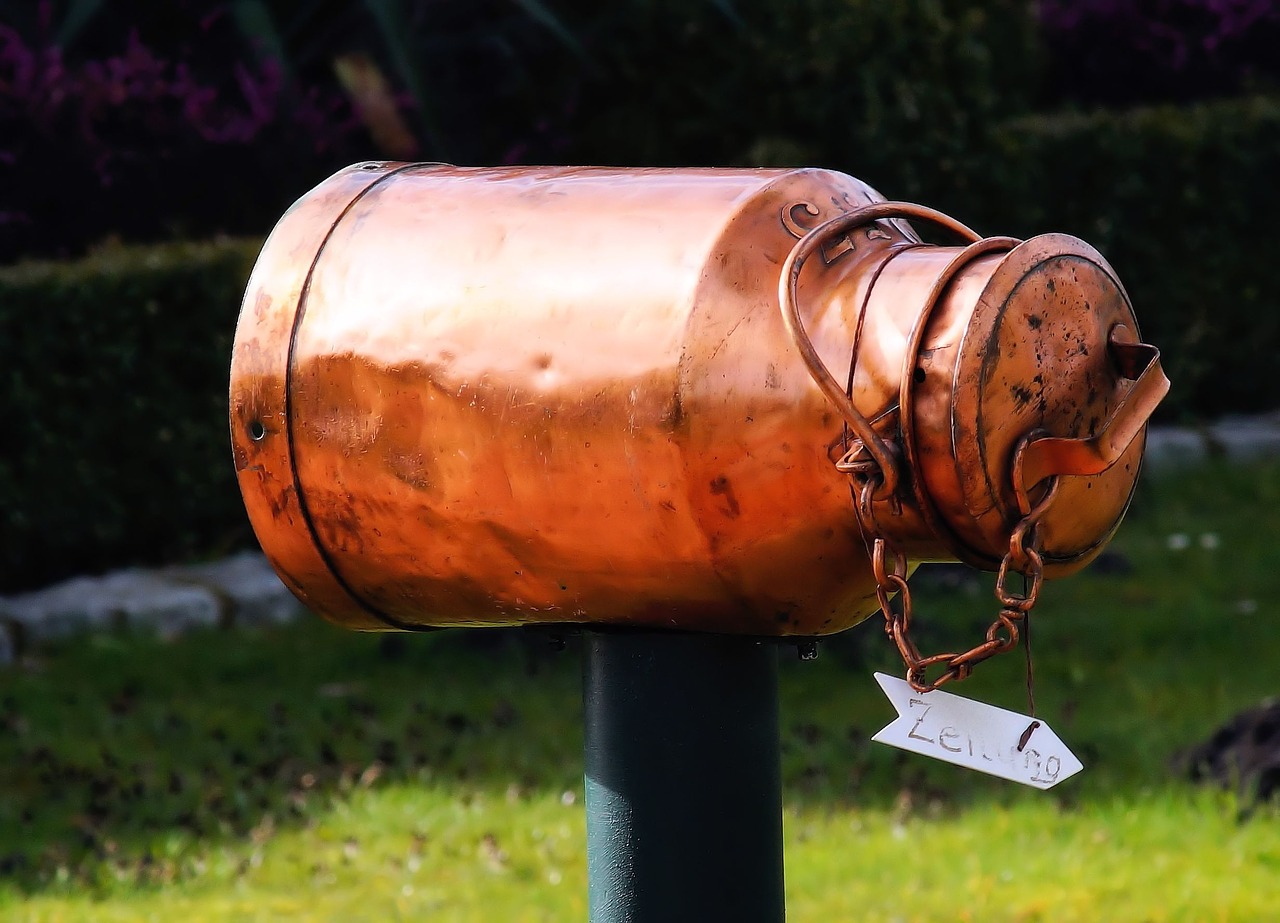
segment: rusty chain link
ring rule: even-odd
[[[913,617],[913,602],[907,580],[908,563],[906,556],[879,535],[874,536],[872,562],[878,600],[885,617],[885,632],[896,646],[905,664],[907,682],[920,693],[932,691],[949,682],[967,678],[978,663],[1018,647],[1021,626],[1036,603],[1043,580],[1043,560],[1039,546],[1038,525],[1058,491],[1058,480],[1055,475],[1039,500],[1032,506],[1021,484],[1015,484],[1019,508],[1028,511],[1010,532],[1009,550],[1003,557],[997,573],[995,595],[1002,608],[986,633],[984,641],[964,652],[951,652],[923,656],[911,637],[910,630]],[[875,490],[874,479],[864,481],[859,498],[860,506],[869,513]],[[1024,588],[1020,593],[1006,587],[1011,572],[1024,576]],[[945,666],[943,672],[930,682],[927,672],[940,665]]]

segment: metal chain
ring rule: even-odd
[[[1036,603],[1043,580],[1043,563],[1037,527],[1057,492],[1058,480],[1054,476],[1040,500],[1031,506],[1020,485],[1016,486],[1020,508],[1030,510],[1011,530],[1008,552],[1004,555],[997,573],[995,595],[1002,608],[988,629],[983,642],[964,652],[951,652],[922,656],[909,631],[914,614],[912,597],[907,581],[908,562],[905,554],[878,535],[873,539],[872,560],[877,596],[884,614],[886,633],[896,646],[905,664],[907,682],[918,692],[932,691],[949,682],[967,678],[976,665],[996,655],[1014,649],[1019,642],[1019,625],[1025,623]],[[864,509],[870,508],[876,485],[872,479],[863,484],[859,500]],[[1024,576],[1023,592],[1013,592],[1005,586],[1011,572]],[[928,671],[941,664],[943,672],[931,682],[927,677]]]

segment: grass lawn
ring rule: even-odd
[[[445,632],[417,637],[343,634],[316,620],[268,633],[198,633],[174,642],[107,636],[85,638],[0,673],[0,920],[364,920],[566,921],[586,919],[579,658],[516,632]],[[1280,691],[1280,465],[1201,467],[1179,477],[1146,478],[1107,559],[1080,576],[1046,585],[1035,623],[1038,711],[1085,762],[1085,771],[1045,794],[868,742],[893,715],[870,672],[901,672],[876,619],[822,645],[819,660],[805,664],[781,647],[788,919],[793,921],[896,920],[1068,921],[1269,920],[1280,917],[1280,811],[1266,807],[1241,820],[1243,796],[1188,786],[1167,765],[1178,749],[1199,742],[1232,714]],[[919,580],[917,608],[925,649],[969,645],[995,614],[989,574],[954,586]],[[1021,654],[997,658],[952,691],[1016,709],[1025,708]]]

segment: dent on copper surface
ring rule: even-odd
[[[837,461],[850,447],[850,434],[799,358],[778,309],[779,269],[799,240],[824,221],[882,199],[857,179],[822,170],[630,170],[603,168],[475,168],[379,164],[345,170],[299,201],[268,240],[245,297],[232,366],[232,432],[241,487],[258,538],[282,576],[308,605],[340,624],[362,629],[580,622],[766,635],[821,635],[844,629],[878,609],[865,530]],[[1081,436],[1115,404],[1115,377],[1086,344],[1114,317],[1133,323],[1126,298],[1098,256],[1055,238],[965,261],[925,316],[924,297],[958,248],[925,245],[900,221],[884,219],[828,240],[800,272],[796,292],[805,330],[823,364],[848,383],[853,402],[888,441],[913,436],[901,495],[874,516],[916,560],[985,559],[1007,524],[1009,451],[1026,427],[1047,426],[1063,437]],[[1045,529],[1062,559],[1086,556],[1114,530],[1133,482],[1140,439],[1111,470],[1069,490],[1108,498],[1084,522],[1066,514]],[[1064,379],[1038,393],[1036,376]]]

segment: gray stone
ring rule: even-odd
[[[1209,452],[1204,434],[1188,428],[1162,426],[1148,428],[1143,465],[1149,468],[1161,468],[1191,465],[1202,461]]]
[[[1211,451],[1223,454],[1235,460],[1251,460],[1280,457],[1280,413],[1255,417],[1226,417],[1208,428]]]
[[[303,610],[302,605],[280,580],[263,554],[255,552],[244,552],[219,561],[203,564],[168,568],[161,572],[167,579],[186,584],[200,586],[215,594],[223,605],[224,617],[228,623],[242,626],[283,624],[293,621]]]
[[[0,599],[0,614],[20,632],[26,645],[57,640],[90,630],[108,628],[122,619],[122,614],[104,604],[99,590],[100,578],[78,577],[40,590]]]
[[[1212,457],[1224,457],[1233,461],[1247,461],[1280,456],[1280,412],[1256,416],[1244,417],[1226,417],[1212,424],[1196,427],[1153,426],[1148,430],[1144,464],[1157,468],[1193,465]]]
[[[99,577],[74,578],[39,591],[0,599],[0,616],[16,625],[29,645],[66,638],[81,632],[106,630],[115,627],[127,627],[153,631],[165,637],[173,637],[192,627],[217,625],[219,618],[219,603],[207,589],[165,580],[154,573],[140,570],[126,570]]]

